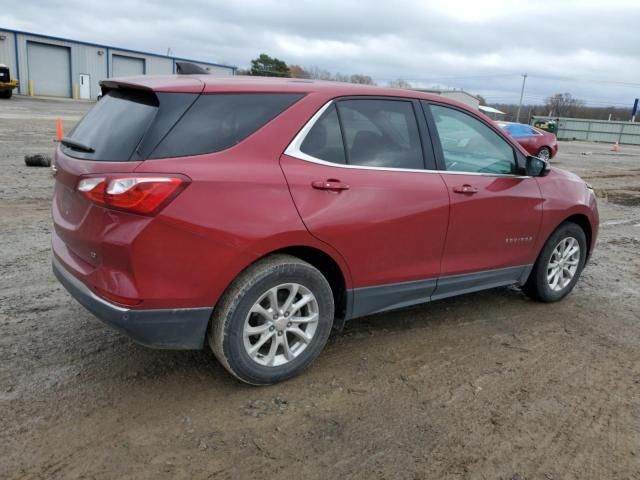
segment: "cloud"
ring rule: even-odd
[[[540,1],[500,0],[431,2],[402,0],[386,1],[331,0],[290,2],[270,0],[219,1],[189,0],[166,2],[116,0],[91,4],[77,0],[55,0],[43,2],[28,1],[14,3],[11,9],[0,12],[0,26],[161,53],[170,48],[177,56],[221,62],[245,67],[260,53],[264,52],[292,63],[317,67],[335,72],[369,74],[381,84],[400,77],[420,86],[439,85],[460,88],[485,95],[490,101],[517,101],[524,72],[528,73],[525,101],[539,104],[547,95],[566,91],[593,104],[631,104],[640,91],[640,58],[637,54],[640,1],[607,0],[606,4],[593,0]]]

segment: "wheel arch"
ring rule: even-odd
[[[304,245],[296,245],[281,248],[270,252],[266,254],[261,258],[276,254],[287,254],[293,256],[310,264],[319,270],[325,277],[329,283],[334,297],[335,310],[334,319],[334,328],[341,330],[343,327],[348,314],[348,310],[347,279],[345,273],[338,262],[328,253],[318,248]]]
[[[312,265],[324,275],[330,286],[333,294],[335,307],[334,318],[334,328],[341,330],[350,313],[350,298],[348,294],[351,284],[350,273],[346,264],[342,258],[338,258],[318,246],[313,246],[302,243],[285,245],[271,245],[270,249],[264,250],[252,258],[250,262],[243,265],[241,269],[230,279],[229,283],[220,294],[220,298],[230,287],[235,279],[254,264],[268,257],[278,254],[285,254],[295,257]]]
[[[554,156],[553,151],[553,150],[550,145],[544,144],[540,145],[542,146],[537,147],[536,151],[536,155],[543,149],[547,149],[549,152],[549,157],[550,159]]]
[[[582,214],[573,214],[565,219],[558,225],[554,231],[561,225],[564,223],[570,222],[578,225],[584,231],[587,241],[587,253],[586,258],[589,259],[592,249],[593,229],[591,223],[589,219],[586,215]]]

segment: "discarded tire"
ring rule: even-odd
[[[25,155],[24,159],[26,166],[39,167],[49,167],[51,164],[51,158],[48,156],[38,154],[36,155]]]

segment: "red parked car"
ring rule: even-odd
[[[519,144],[523,146],[528,153],[532,155],[547,161],[555,156],[558,150],[557,138],[554,134],[531,126],[526,124],[506,122],[497,122],[500,127],[511,135]]]
[[[529,296],[545,302],[560,300],[572,290],[594,246],[599,226],[595,195],[582,179],[533,157],[494,124],[459,102],[413,91],[303,80],[169,76],[109,80],[101,84],[105,95],[60,144],[55,155],[56,183],[53,204],[53,270],[66,289],[95,316],[145,345],[162,348],[201,349],[208,343],[222,364],[239,379],[250,384],[269,384],[289,378],[307,367],[321,351],[333,327],[339,330],[348,319],[503,285],[520,285]]]

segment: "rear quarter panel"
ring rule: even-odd
[[[279,157],[299,129],[323,102],[322,98],[309,102],[304,98],[282,114],[239,144],[221,152],[176,159],[148,160],[140,164],[136,173],[180,173],[192,178],[192,183],[137,237],[132,258],[134,271],[145,272],[146,291],[153,292],[154,298],[145,301],[146,308],[159,307],[162,299],[171,296],[173,305],[180,306],[189,297],[188,306],[210,306],[215,304],[220,296],[238,274],[256,260],[274,251],[293,246],[307,246],[323,251],[335,260],[343,272],[347,288],[351,288],[351,277],[346,264],[338,252],[309,233],[303,223],[295,207],[285,178],[279,164]]]

